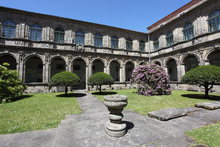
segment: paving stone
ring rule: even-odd
[[[151,112],[148,113],[149,118],[150,117],[155,118],[159,120],[165,121],[176,118],[187,115],[187,114],[186,110],[182,109],[170,108],[169,109],[165,109]]]
[[[218,101],[214,101],[216,102],[210,102],[198,103],[194,105],[197,107],[199,107],[204,108],[209,110],[213,110],[218,109],[220,108],[220,102]]]

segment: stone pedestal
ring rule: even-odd
[[[109,121],[106,125],[106,131],[107,135],[111,136],[112,137],[121,137],[125,135],[127,131],[126,128],[126,124],[122,122],[123,115],[122,113],[123,109],[127,104],[127,97],[122,95],[113,95],[109,96],[105,96],[104,101],[105,106],[107,107],[110,112],[109,115],[110,123]]]

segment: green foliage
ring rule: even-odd
[[[213,85],[220,84],[220,67],[211,65],[207,65],[209,66],[198,66],[198,67],[193,69],[189,71],[184,75],[182,79],[182,83],[190,84],[194,84],[199,86],[203,86],[205,89],[205,93],[207,98],[209,90],[213,88]]]
[[[66,87],[71,87],[76,86],[80,84],[80,78],[75,74],[71,72],[65,71],[58,73],[54,75],[51,79],[49,83],[49,86],[64,86],[65,88],[65,94],[67,94],[68,88]]]
[[[75,86],[79,85],[80,81],[80,78],[75,74],[71,72],[65,71],[58,73],[54,75],[51,79],[49,83],[50,86]]]
[[[103,72],[98,72],[94,74],[90,77],[89,76],[88,83],[88,84],[93,85],[99,85],[99,90],[101,93],[101,87],[102,85],[113,84],[114,82],[113,78],[109,75]]]
[[[6,67],[10,65],[8,63],[4,63],[2,67],[2,65],[0,65],[0,103],[9,102],[10,102],[14,99],[21,95],[22,95],[22,93],[25,88],[21,81],[18,77],[18,75],[17,71],[10,70]]]

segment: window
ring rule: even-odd
[[[194,28],[192,24],[193,23],[190,23],[185,25],[183,30],[184,38],[185,41],[190,40],[193,38],[194,38]]]
[[[127,39],[126,42],[126,49],[130,51],[132,51],[132,48],[133,44],[131,39]]]
[[[155,39],[153,43],[154,49],[154,50],[158,50],[159,48],[159,39],[157,39],[159,38]]]
[[[77,30],[75,37],[75,43],[78,45],[84,45],[84,40],[85,36],[84,32],[78,31]]]
[[[103,45],[102,44],[103,36],[100,34],[95,34],[94,37],[94,46],[98,47],[102,47]]]
[[[111,39],[111,48],[116,49],[118,49],[118,38],[116,36],[112,36]]]
[[[139,50],[142,52],[146,51],[145,50],[145,42],[141,41],[139,43]]]
[[[7,20],[3,22],[2,31],[2,37],[9,38],[15,38],[16,29],[16,25],[13,21]]]
[[[174,33],[171,32],[167,33],[166,37],[167,47],[169,47],[173,45],[174,44],[173,41],[173,34]]]
[[[30,40],[37,41],[41,41],[41,38],[42,30],[41,26],[40,26],[36,24],[35,24],[31,26],[30,29]]]
[[[55,33],[54,38],[54,42],[59,43],[64,43],[64,34],[65,34],[63,29],[62,28],[59,28],[55,29],[54,35]]]
[[[215,11],[209,15],[208,23],[209,25],[209,32],[214,32],[220,30],[220,10],[217,10]]]

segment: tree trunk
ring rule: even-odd
[[[209,94],[209,90],[208,85],[206,85],[204,86],[205,90],[205,98],[208,98],[209,96],[208,92]]]
[[[102,93],[101,88],[102,85],[99,85],[99,92]]]
[[[65,86],[65,96],[67,96],[68,88],[69,87]]]

